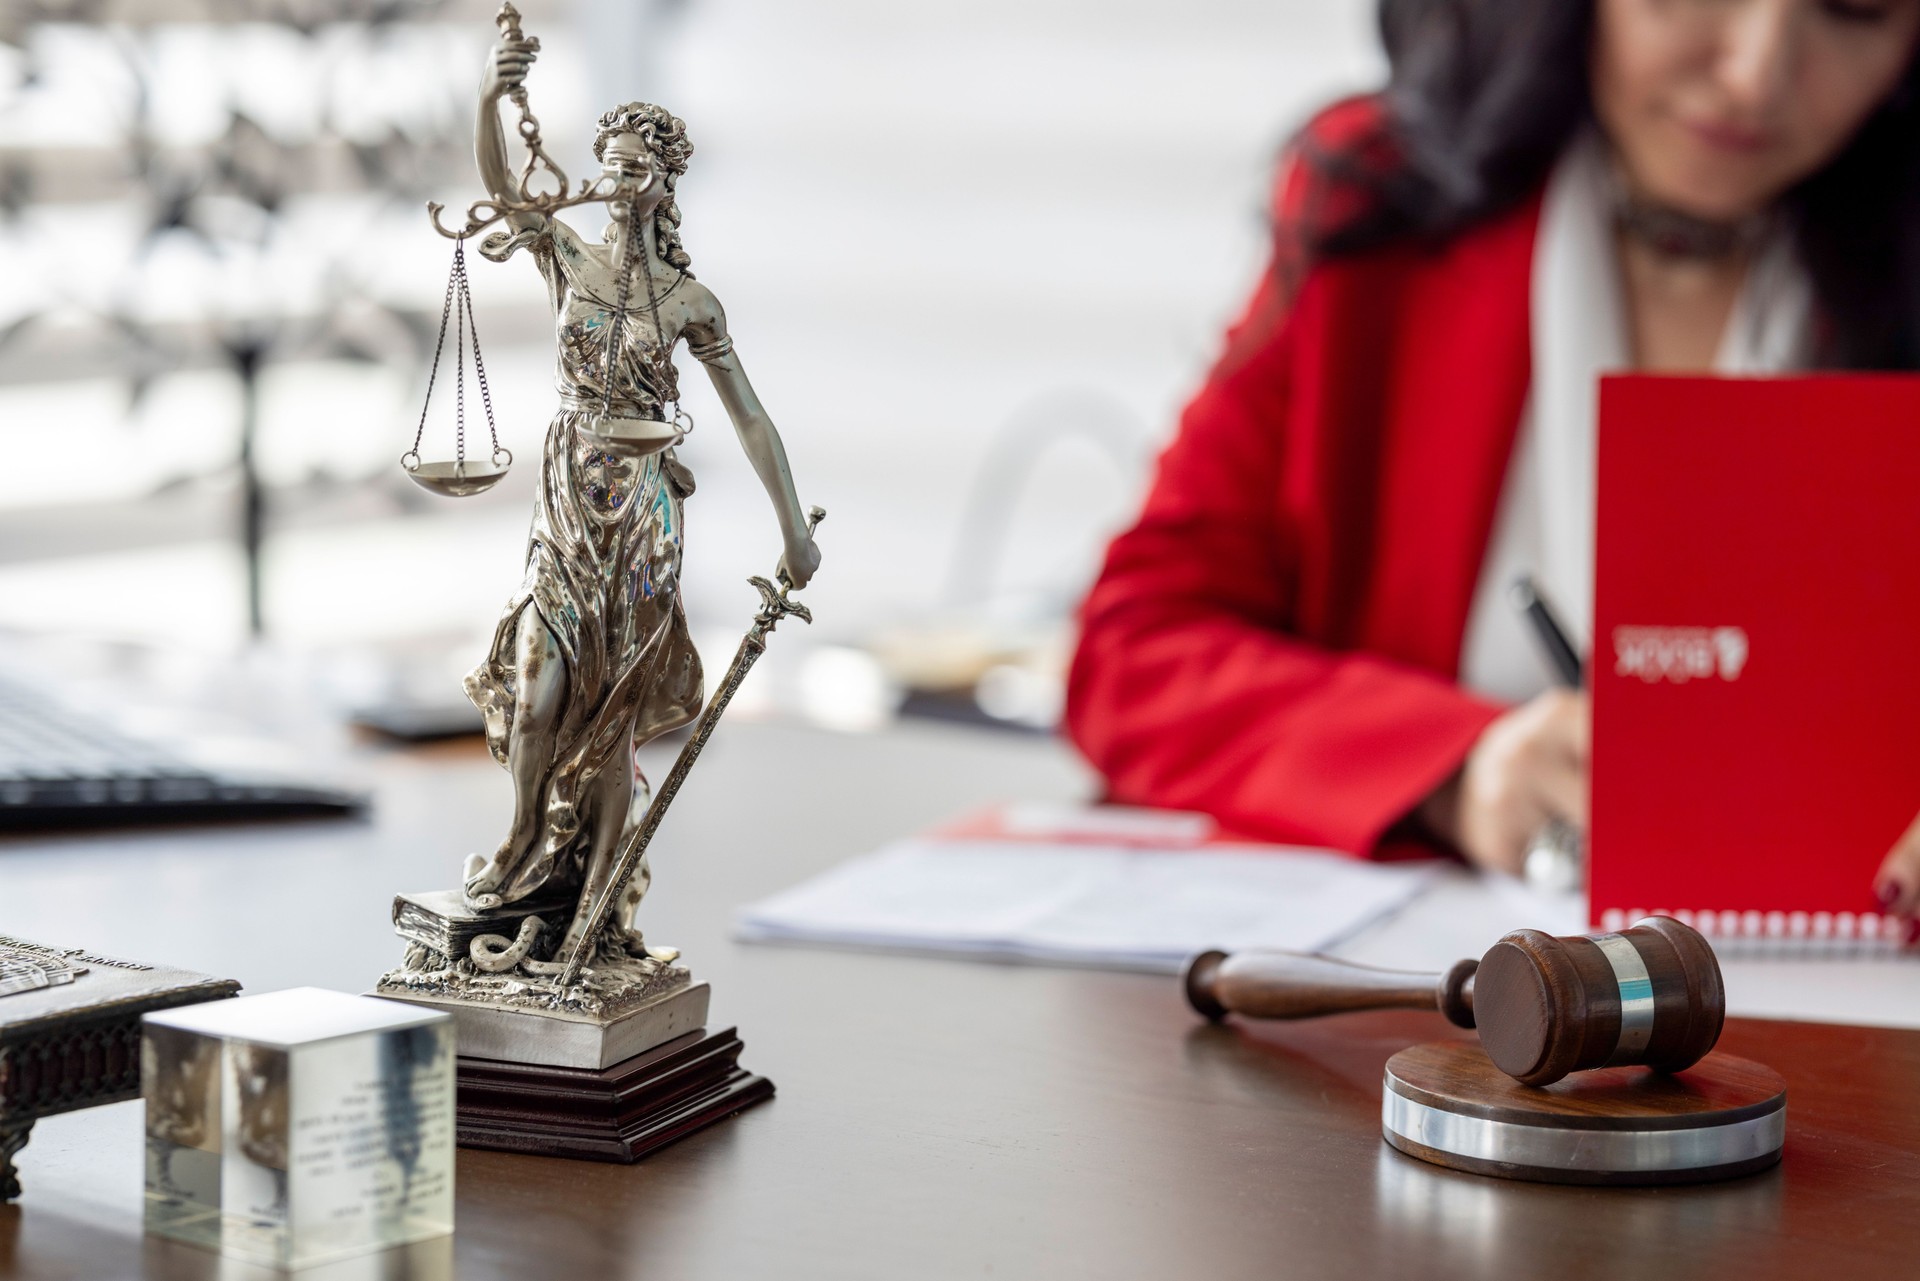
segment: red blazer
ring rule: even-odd
[[[1530,379],[1529,290],[1539,196],[1437,248],[1411,244],[1315,263],[1287,302],[1278,272],[1269,274],[1165,452],[1138,523],[1115,539],[1080,615],[1081,635],[1069,679],[1066,728],[1121,802],[1206,811],[1242,835],[1377,855],[1400,843],[1399,820],[1460,766],[1475,738],[1502,709],[1455,684],[1465,627]]]

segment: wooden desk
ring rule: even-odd
[[[716,1025],[739,1024],[749,1065],[778,1082],[774,1101],[630,1168],[462,1152],[456,1239],[375,1270],[303,1272],[304,1281],[359,1275],[481,1278],[1240,1277],[1906,1277],[1920,1267],[1920,1032],[1733,1020],[1722,1044],[1778,1068],[1790,1082],[1788,1147],[1781,1168],[1734,1184],[1661,1190],[1603,1190],[1503,1183],[1424,1166],[1379,1140],[1379,1080],[1385,1057],[1407,1042],[1448,1034],[1438,1016],[1386,1014],[1248,1030],[1199,1026],[1168,979],[726,943],[726,911],[906,829],[995,796],[1072,796],[1083,780],[1050,748],[963,731],[913,730],[867,739],[744,723],[721,735],[662,833],[645,921],[651,937],[685,947],[697,975],[714,981]],[[461,855],[496,838],[508,803],[503,778],[484,757],[458,752],[383,761],[377,822],[45,840],[0,847],[0,928],[237,976],[254,992],[299,983],[362,988],[396,952],[384,915],[392,889],[448,883]],[[140,1236],[140,1105],[126,1104],[44,1122],[20,1160],[25,1198],[0,1213],[0,1277],[248,1277],[272,1275]]]

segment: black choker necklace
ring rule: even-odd
[[[1662,256],[1699,260],[1721,260],[1755,247],[1766,234],[1770,220],[1766,213],[1758,213],[1730,222],[1712,221],[1623,195],[1616,200],[1614,214],[1617,228]]]

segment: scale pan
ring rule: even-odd
[[[585,424],[583,429],[589,437],[604,448],[627,455],[644,455],[654,453],[679,443],[684,434],[672,424],[661,420],[630,417],[596,417]]]
[[[424,463],[407,470],[408,476],[418,485],[437,494],[454,497],[472,496],[490,489],[506,474],[509,467],[488,461],[443,461]]]

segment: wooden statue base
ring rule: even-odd
[[[1714,1052],[1686,1072],[1667,1076],[1642,1067],[1603,1068],[1574,1074],[1545,1088],[1524,1086],[1495,1068],[1477,1043],[1445,1040],[1403,1050],[1387,1062],[1383,1099],[1383,1135],[1390,1144],[1406,1154],[1447,1167],[1495,1177],[1578,1184],[1666,1184],[1716,1181],[1756,1172],[1779,1162],[1785,1134],[1785,1082],[1762,1064]]]
[[[739,1067],[741,1042],[732,1028],[719,1032],[693,1031],[604,1069],[575,1069],[462,1057],[457,1062],[457,1142],[465,1147],[611,1162],[628,1163],[772,1096],[774,1084]]]

